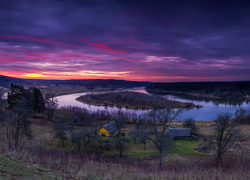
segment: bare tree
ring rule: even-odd
[[[233,115],[228,112],[226,113],[221,113],[217,115],[217,119],[215,121],[215,130],[214,128],[215,137],[214,135],[215,142],[214,146],[216,151],[217,159],[221,160],[223,156],[229,149],[233,147],[240,138],[240,131],[237,127],[235,123],[231,120],[232,116]]]
[[[5,100],[3,99],[2,98],[4,94],[4,92],[2,88],[0,88],[0,124],[3,120],[4,116],[4,111],[6,107],[5,106]]]
[[[45,97],[46,101],[45,99],[45,107],[47,111],[48,118],[50,121],[53,117],[55,111],[58,107],[58,99],[56,98],[54,93],[47,93]]]
[[[164,109],[156,109],[149,112],[149,116],[153,121],[154,122],[153,126],[154,126],[152,134],[147,136],[147,137],[154,145],[158,150],[159,154],[159,159],[160,167],[162,168],[163,165],[162,156],[165,151],[166,154],[166,150],[167,150],[169,146],[171,141],[167,135],[166,133],[173,120],[175,120],[182,111],[184,109],[175,109],[171,107],[167,107]]]
[[[98,121],[96,117],[93,117],[91,124],[91,127],[82,131],[81,133],[81,137],[79,137],[83,140],[84,148],[89,150],[88,151],[94,151],[95,154],[97,154],[98,150],[102,148],[102,145],[104,141],[102,137],[98,136],[97,135],[97,131],[100,126]]]
[[[6,140],[9,146],[9,149],[17,151],[21,146],[24,137],[26,137],[29,139],[33,138],[32,137],[31,130],[31,123],[29,119],[30,116],[32,112],[32,110],[29,105],[29,104],[26,99],[22,97],[18,102],[16,105],[12,106],[12,108],[10,109],[6,109],[5,112],[4,121],[3,121],[5,129]]]
[[[235,121],[240,123],[249,124],[250,122],[250,110],[248,110],[240,108],[241,109],[237,109],[235,113],[235,119],[234,119]]]
[[[57,119],[53,119],[52,122],[52,126],[54,130],[55,136],[55,138],[59,139],[61,142],[63,147],[65,147],[65,142],[67,139],[66,132],[69,128],[69,124],[67,122],[63,122],[63,121]]]
[[[245,109],[239,108],[241,109],[237,109],[235,113],[235,118],[239,120],[242,119],[246,116],[247,112]]]
[[[71,142],[71,148],[73,153],[74,147],[74,142],[77,142],[76,139],[77,141],[76,136],[77,138],[75,131],[75,125],[76,127],[79,123],[79,119],[78,116],[77,116],[73,114],[71,114],[69,118],[70,120],[69,124],[70,128]],[[79,136],[78,137],[79,139]]]
[[[3,124],[4,122],[4,129],[6,137],[6,141],[8,144],[10,149],[12,150],[16,150],[20,149],[21,145],[24,141],[23,142],[24,137],[26,137],[30,139],[32,138],[31,131],[31,123],[29,119],[33,112],[32,109],[32,96],[29,91],[28,91],[21,86],[12,84],[10,92],[8,92],[8,100],[7,98],[8,105],[8,109],[6,106],[4,109]]]
[[[183,126],[185,128],[190,128],[191,129],[191,133],[195,135],[198,135],[199,131],[199,130],[196,124],[194,119],[192,118],[188,118],[184,121]]]
[[[114,121],[116,122],[117,129],[117,133],[114,138],[114,143],[119,151],[119,157],[122,158],[123,156],[123,152],[125,149],[125,143],[129,142],[128,141],[122,134],[121,131],[125,124],[126,117],[124,113],[123,113],[120,108],[115,115],[114,117]]]
[[[134,131],[133,129],[130,133],[130,136],[134,139],[134,143],[136,144],[138,139],[139,142],[144,144],[144,150],[146,150],[147,140],[148,140],[147,137],[149,129],[148,125],[146,123],[146,118],[142,116],[139,116],[137,120],[135,126]]]

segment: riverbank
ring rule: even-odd
[[[249,99],[250,89],[250,81],[232,81],[230,82],[186,82],[164,83],[152,83],[148,85],[145,89],[148,91],[155,93],[170,93],[181,94],[190,95],[196,97],[211,98],[232,99]]]
[[[111,92],[113,93],[97,94],[92,94],[81,96],[75,99],[77,100],[77,101],[91,105],[99,106],[112,107],[124,108],[133,109],[140,109],[144,110],[147,109],[160,108],[164,108],[168,106],[175,108],[185,108],[189,109],[194,108],[200,108],[203,106],[192,104],[194,103],[188,103],[170,100],[166,99],[162,97],[149,95],[147,94],[135,92]]]
[[[247,95],[243,97],[232,98],[225,96],[221,97],[223,96],[216,96],[213,94],[209,94],[203,93],[205,94],[199,93],[190,92],[174,91],[170,91],[158,89],[150,90],[152,89],[147,89],[145,88],[147,92],[154,94],[158,94],[162,95],[171,94],[181,95],[185,95],[201,98],[219,99],[236,100],[249,100],[250,98],[250,96]]]

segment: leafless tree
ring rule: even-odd
[[[138,139],[139,142],[144,144],[144,150],[146,150],[147,140],[148,140],[147,137],[149,131],[149,127],[146,123],[146,118],[143,116],[139,116],[137,119],[134,130],[133,130],[130,132],[130,136],[134,139],[134,143],[136,144]]]
[[[11,89],[8,93],[7,101],[8,105],[8,108],[6,104],[6,106],[2,107],[3,112],[2,116],[3,130],[6,138],[5,139],[8,145],[9,149],[18,151],[21,147],[21,145],[24,141],[24,138],[32,139],[31,130],[31,123],[29,119],[33,112],[32,109],[32,97],[29,91],[28,91],[22,86],[12,84]]]
[[[31,123],[29,119],[32,113],[32,109],[30,108],[29,104],[26,99],[22,97],[17,104],[10,109],[6,109],[4,114],[4,119],[3,121],[5,130],[6,140],[7,144],[8,142],[9,149],[18,151],[17,150],[21,148],[20,144],[21,145],[25,136],[29,139],[33,138],[32,137],[31,130]]]
[[[239,108],[241,109],[237,109],[235,113],[235,118],[234,120],[239,123],[248,124],[250,124],[250,109],[246,110],[246,109]]]
[[[45,107],[47,111],[48,118],[50,121],[53,117],[54,113],[58,106],[58,99],[56,98],[54,93],[47,93],[45,96]]]
[[[167,107],[164,109],[156,109],[149,112],[149,116],[154,123],[153,122],[154,129],[153,127],[153,132],[152,134],[147,136],[147,137],[154,145],[157,149],[159,153],[159,160],[160,166],[162,169],[163,163],[162,159],[163,153],[166,153],[171,141],[169,138],[166,133],[173,120],[175,120],[182,111],[184,109],[175,109],[171,107]]]
[[[192,118],[188,118],[184,121],[183,126],[185,128],[190,128],[191,129],[191,133],[195,135],[198,135],[199,134],[199,130],[196,124],[194,119]]]
[[[123,127],[124,127],[126,119],[126,116],[121,110],[120,108],[114,115],[114,120],[116,123],[117,129],[117,133],[114,138],[114,143],[119,151],[119,157],[122,158],[123,156],[123,152],[125,149],[125,143],[129,142],[128,141],[125,137],[124,138],[121,132]]]
[[[235,123],[231,120],[232,116],[233,115],[228,112],[226,113],[222,113],[218,114],[216,120],[215,119],[214,134],[215,134],[214,137],[215,142],[214,145],[216,151],[217,159],[221,160],[224,154],[231,148],[235,145],[237,141],[241,138],[240,131],[237,127]]]
[[[4,115],[4,111],[6,107],[5,106],[5,100],[3,99],[2,98],[4,94],[3,90],[4,89],[0,88],[0,124],[3,120]]]
[[[65,141],[68,139],[66,135],[67,134],[66,132],[69,128],[69,124],[66,122],[64,122],[60,120],[56,119],[52,119],[52,128],[54,129],[55,137],[56,138],[60,140],[61,142],[63,147],[65,147]]]

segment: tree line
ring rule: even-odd
[[[227,98],[244,98],[249,97],[250,93],[250,81],[238,81],[236,82],[187,82],[165,83],[152,83],[147,86],[146,85],[146,90],[150,92],[163,93],[175,92],[179,93],[188,94],[186,93],[193,94],[197,94],[205,96],[208,95],[216,97]]]
[[[77,80],[48,80],[28,79],[24,79],[16,78],[0,75],[0,86],[6,87],[6,88],[10,86],[13,83],[17,84],[36,85],[62,85],[79,86],[83,86],[89,89],[92,89],[96,87],[111,88],[130,88],[142,86],[145,86],[149,84],[149,82],[128,81],[122,80],[106,79],[108,80],[102,79],[97,79]]]

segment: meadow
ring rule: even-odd
[[[223,160],[223,164],[219,163],[214,156],[214,152],[205,153],[197,150],[200,144],[204,141],[204,137],[213,134],[213,121],[201,121],[196,123],[201,133],[199,139],[194,141],[184,140],[178,140],[174,141],[167,152],[164,156],[164,164],[163,168],[159,168],[159,163],[158,152],[150,142],[147,142],[147,147],[144,151],[144,145],[138,142],[135,144],[129,133],[135,126],[132,124],[127,124],[123,130],[124,135],[129,141],[126,145],[123,158],[119,159],[119,152],[116,148],[112,146],[107,150],[99,150],[95,153],[90,149],[82,147],[82,151],[78,152],[76,144],[72,152],[69,130],[67,133],[67,139],[63,148],[60,141],[55,137],[55,133],[50,122],[41,114],[36,114],[32,121],[33,140],[25,142],[21,151],[17,152],[8,150],[4,141],[1,141],[1,152],[0,161],[2,169],[1,168],[0,176],[7,179],[17,177],[23,179],[35,179],[39,178],[43,179],[249,179],[250,175],[249,173],[250,161],[249,153],[250,141],[250,125],[240,125],[244,138],[241,142],[242,148],[238,151],[230,151]],[[177,128],[182,126],[184,122],[174,121],[171,126]],[[83,126],[85,130],[90,129],[92,126]],[[105,139],[112,139],[112,137],[101,137]]]

